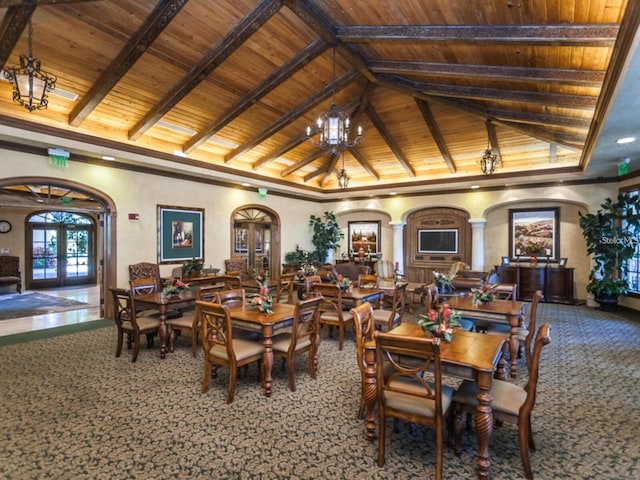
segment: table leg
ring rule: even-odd
[[[165,360],[167,349],[167,322],[166,324],[167,316],[167,305],[159,305],[160,321],[159,333],[160,341],[160,358]]]
[[[519,344],[519,342],[516,336],[518,327],[520,320],[519,316],[510,319],[510,334],[509,338],[510,362],[510,375],[512,378],[516,378],[517,370],[517,355]]]
[[[273,328],[269,325],[265,325],[263,328],[263,344],[265,348],[263,355],[262,373],[264,390],[267,397],[271,396],[273,383],[272,378],[273,354],[272,346],[273,344]]]
[[[375,349],[365,349],[365,375],[363,381],[362,390],[361,394],[364,396],[366,409],[366,419],[365,421],[366,435],[367,440],[372,442],[376,440],[376,424],[374,412],[374,409],[377,398],[376,373],[375,364]]]
[[[478,404],[476,408],[475,422],[478,440],[477,473],[478,478],[482,480],[489,478],[489,470],[491,465],[488,448],[489,441],[493,428],[493,418],[491,406],[492,397],[489,392],[491,385],[491,375],[481,374],[478,379],[479,391],[477,395]]]

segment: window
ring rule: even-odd
[[[640,238],[635,238],[635,256],[626,262],[626,268],[623,269],[623,274],[630,287],[630,291],[634,293],[640,293]],[[626,193],[640,195],[640,187],[635,187],[624,192]],[[640,211],[636,210],[634,214],[640,214]],[[623,221],[622,227],[624,228],[626,222]]]

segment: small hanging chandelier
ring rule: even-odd
[[[348,176],[344,167],[344,154],[342,154],[342,168],[339,173],[336,174],[339,188],[342,190],[346,189],[348,187],[348,183],[350,179],[350,177]]]
[[[488,147],[485,151],[480,161],[482,173],[486,175],[490,175],[494,173],[497,163],[497,155],[493,153],[489,144]]]
[[[28,26],[28,55],[20,55],[20,66],[5,69],[4,74],[5,78],[13,84],[13,101],[23,106],[30,112],[37,109],[46,109],[48,105],[47,92],[51,92],[55,87],[56,77],[41,70],[41,63],[39,59],[34,59],[32,53],[32,43],[33,29],[31,19],[29,19]]]
[[[335,102],[335,91],[334,91],[331,105],[328,111],[321,114],[317,121],[316,128],[312,130],[311,126],[307,126],[305,140],[322,149],[327,150],[330,156],[336,156],[345,150],[356,145],[359,142],[363,140],[363,131],[360,125],[357,129],[357,134],[352,141],[349,140],[350,126],[350,120],[347,112],[340,110]],[[333,81],[335,81],[335,62],[336,49],[334,44],[333,55]],[[319,140],[314,142],[312,135],[319,134]]]

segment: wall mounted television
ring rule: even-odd
[[[454,254],[459,252],[458,229],[424,229],[422,230],[418,230],[418,253],[424,253]]]

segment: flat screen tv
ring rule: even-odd
[[[418,230],[418,253],[424,253],[454,254],[458,252],[458,229],[430,229],[428,230]]]

